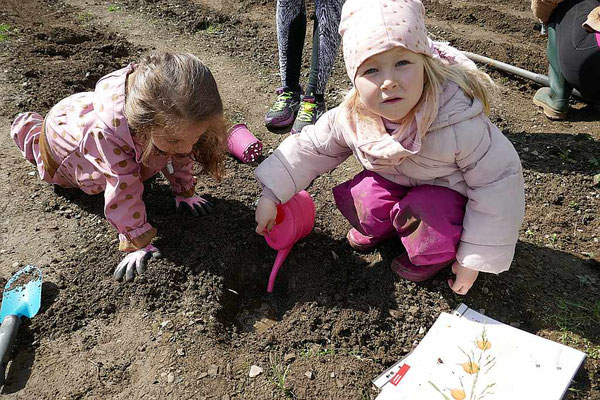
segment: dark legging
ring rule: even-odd
[[[337,32],[341,16],[341,10],[344,0],[315,0],[315,14],[311,68],[309,82],[306,92],[308,94],[322,96],[337,54],[341,38]],[[276,17],[281,79],[283,85],[294,91],[300,91],[300,78],[301,60],[306,31],[306,12],[304,0],[278,0]]]
[[[591,10],[600,5],[599,0],[566,0],[558,5],[552,16],[552,20],[556,25],[558,55],[563,76],[570,85],[579,90],[586,99],[596,102],[600,102],[600,34],[587,32],[582,26]]]

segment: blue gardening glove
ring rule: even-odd
[[[213,211],[213,204],[201,197],[196,195],[191,197],[175,196],[177,212],[181,212],[184,210],[193,216],[205,215]]]
[[[150,244],[139,250],[127,254],[114,271],[114,279],[120,280],[124,277],[125,282],[133,281],[136,270],[138,275],[140,275],[146,270],[146,262],[151,258],[160,258],[162,255],[158,249]]]

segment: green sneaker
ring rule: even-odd
[[[292,135],[298,133],[306,126],[315,124],[318,119],[326,112],[326,107],[324,102],[318,102],[314,96],[310,96],[306,95],[301,97],[300,109],[297,116],[291,131]]]
[[[275,90],[278,96],[272,107],[265,115],[265,124],[267,128],[273,128],[278,129],[287,127],[292,124],[300,106],[300,93],[292,91],[286,87],[282,87]]]

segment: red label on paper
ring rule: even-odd
[[[406,364],[403,364],[399,370],[390,381],[394,386],[397,386],[398,384],[403,378],[406,374],[410,368],[410,366]]]

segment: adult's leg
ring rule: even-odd
[[[586,99],[595,102],[600,102],[600,79],[598,79],[600,68],[600,46],[597,33],[587,31],[581,26],[591,11],[600,5],[599,0],[567,0],[557,6],[552,17],[556,25],[558,59],[562,73],[568,83],[579,90]]]
[[[306,21],[305,0],[277,0],[276,18],[281,80],[283,86],[294,92],[300,92],[301,90],[299,82],[303,47],[306,33]]]
[[[559,60],[557,46],[557,36],[555,23],[551,23],[548,27],[548,34],[546,55],[549,63],[549,67],[548,74],[550,87],[545,87],[538,90],[534,96],[533,102],[538,106],[542,107],[545,115],[550,119],[555,120],[561,120],[566,118],[569,106],[569,99],[572,91],[572,87],[562,74],[561,67]]]

